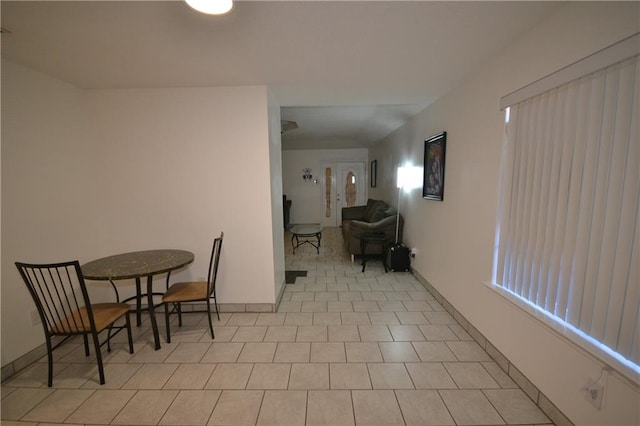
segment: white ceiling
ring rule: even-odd
[[[2,0],[2,27],[10,31],[1,36],[3,57],[84,88],[133,88],[268,85],[282,107],[282,119],[296,121],[300,128],[283,133],[283,149],[340,148],[369,147],[400,126],[431,102],[456,87],[464,78],[553,11],[557,4],[549,2],[313,1],[238,1],[229,15],[218,17],[198,14],[181,1],[137,1],[13,2]]]

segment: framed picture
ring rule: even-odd
[[[443,201],[445,170],[446,133],[442,132],[425,140],[424,151],[424,166],[423,189],[423,198],[430,200]]]
[[[371,174],[370,179],[370,187],[375,188],[376,188],[377,184],[377,160],[373,160],[372,162],[371,160],[370,171]]]

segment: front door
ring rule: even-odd
[[[322,222],[323,226],[340,226],[342,220],[341,215],[343,207],[362,205],[366,203],[366,171],[364,162],[352,162],[348,163],[341,163],[325,164],[324,171],[323,205],[324,209]]]

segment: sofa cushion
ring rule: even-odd
[[[371,223],[371,222],[375,222],[383,218],[385,216],[381,216],[376,212],[384,212],[389,206],[383,201],[376,201],[371,207],[366,209],[364,215],[364,221]],[[374,220],[374,215],[378,215],[376,216],[380,219]]]
[[[370,223],[374,223],[379,221],[388,216],[384,213],[386,213],[386,209],[385,209],[379,208],[381,209],[376,209],[372,212],[371,217],[369,221]]]

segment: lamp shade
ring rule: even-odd
[[[194,9],[202,13],[215,15],[222,14],[229,12],[233,6],[232,0],[185,0],[188,5]]]
[[[422,184],[422,168],[413,166],[403,166],[397,168],[397,188],[402,188],[408,190],[420,187]]]

